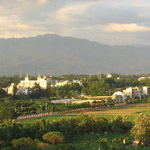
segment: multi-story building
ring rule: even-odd
[[[131,98],[137,98],[137,97],[141,99],[142,92],[141,91],[138,87],[130,87],[125,90],[123,90],[123,93],[128,95],[130,99]]]
[[[37,80],[30,80],[28,75],[26,75],[25,80],[21,80],[20,83],[19,82],[17,86],[14,85],[14,83],[11,83],[11,85],[5,88],[3,88],[7,93],[8,94],[14,95],[14,88],[16,88],[15,91],[16,89],[16,94],[25,94],[25,95],[29,93],[29,89],[35,87],[36,85],[36,84],[40,86],[40,88],[45,89],[47,89],[47,81],[45,77],[42,78],[40,75],[37,77]]]
[[[149,96],[150,96],[150,87],[143,87],[143,89],[142,90],[144,95]]]
[[[37,78],[37,80],[30,80],[28,74],[25,78],[25,80],[21,80],[19,84],[17,86],[18,90],[20,88],[32,88],[37,84],[43,89],[47,89],[47,80],[45,78],[41,78],[40,74]]]

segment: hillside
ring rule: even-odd
[[[86,74],[93,73],[91,74],[97,73],[104,72],[102,73],[112,72],[129,74],[134,73],[150,73],[150,66],[149,68],[150,61],[149,57],[150,53],[150,47],[146,46],[110,46],[87,40],[68,37],[62,37],[58,35],[52,34],[46,34],[46,35],[34,37],[15,39],[17,38],[4,39],[0,39],[0,71],[0,75],[6,75],[19,74],[20,70],[23,73],[27,73],[34,75],[38,73],[42,74],[55,75],[77,73],[81,74],[86,73]]]

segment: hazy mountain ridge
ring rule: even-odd
[[[17,39],[13,38],[7,39],[0,39],[0,75],[6,75],[19,74],[20,71],[27,73],[36,75],[37,73],[59,75],[57,74],[84,73],[98,73],[102,72],[107,73],[107,72],[126,73],[150,73],[150,66],[149,68],[150,61],[149,57],[150,51],[150,46],[110,46],[103,44],[86,40],[73,38],[69,37],[62,37],[58,35],[46,34],[46,35],[34,37]]]

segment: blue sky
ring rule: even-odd
[[[91,40],[111,45],[149,44],[150,32],[150,1],[146,0],[12,0],[1,0],[0,7],[0,38],[6,38],[17,37],[15,38],[35,36],[41,34],[53,33],[58,34],[64,36],[68,36]]]

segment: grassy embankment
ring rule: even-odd
[[[84,114],[93,115],[94,115],[107,118],[109,120],[113,119],[114,116],[118,116],[119,115],[123,116],[127,116],[128,119],[127,120],[133,123],[134,123],[136,117],[139,113],[143,113],[148,114],[150,115],[150,102],[144,102],[146,101],[136,104],[128,104],[121,106],[114,106],[106,108],[102,108],[90,110],[82,111]],[[64,117],[75,117],[81,113],[81,111],[77,112],[74,112],[70,113],[62,114],[51,116],[42,117],[43,120],[43,118],[51,120],[56,120],[56,121]],[[35,118],[33,119],[23,120],[20,122],[32,123],[41,119],[42,118]]]

